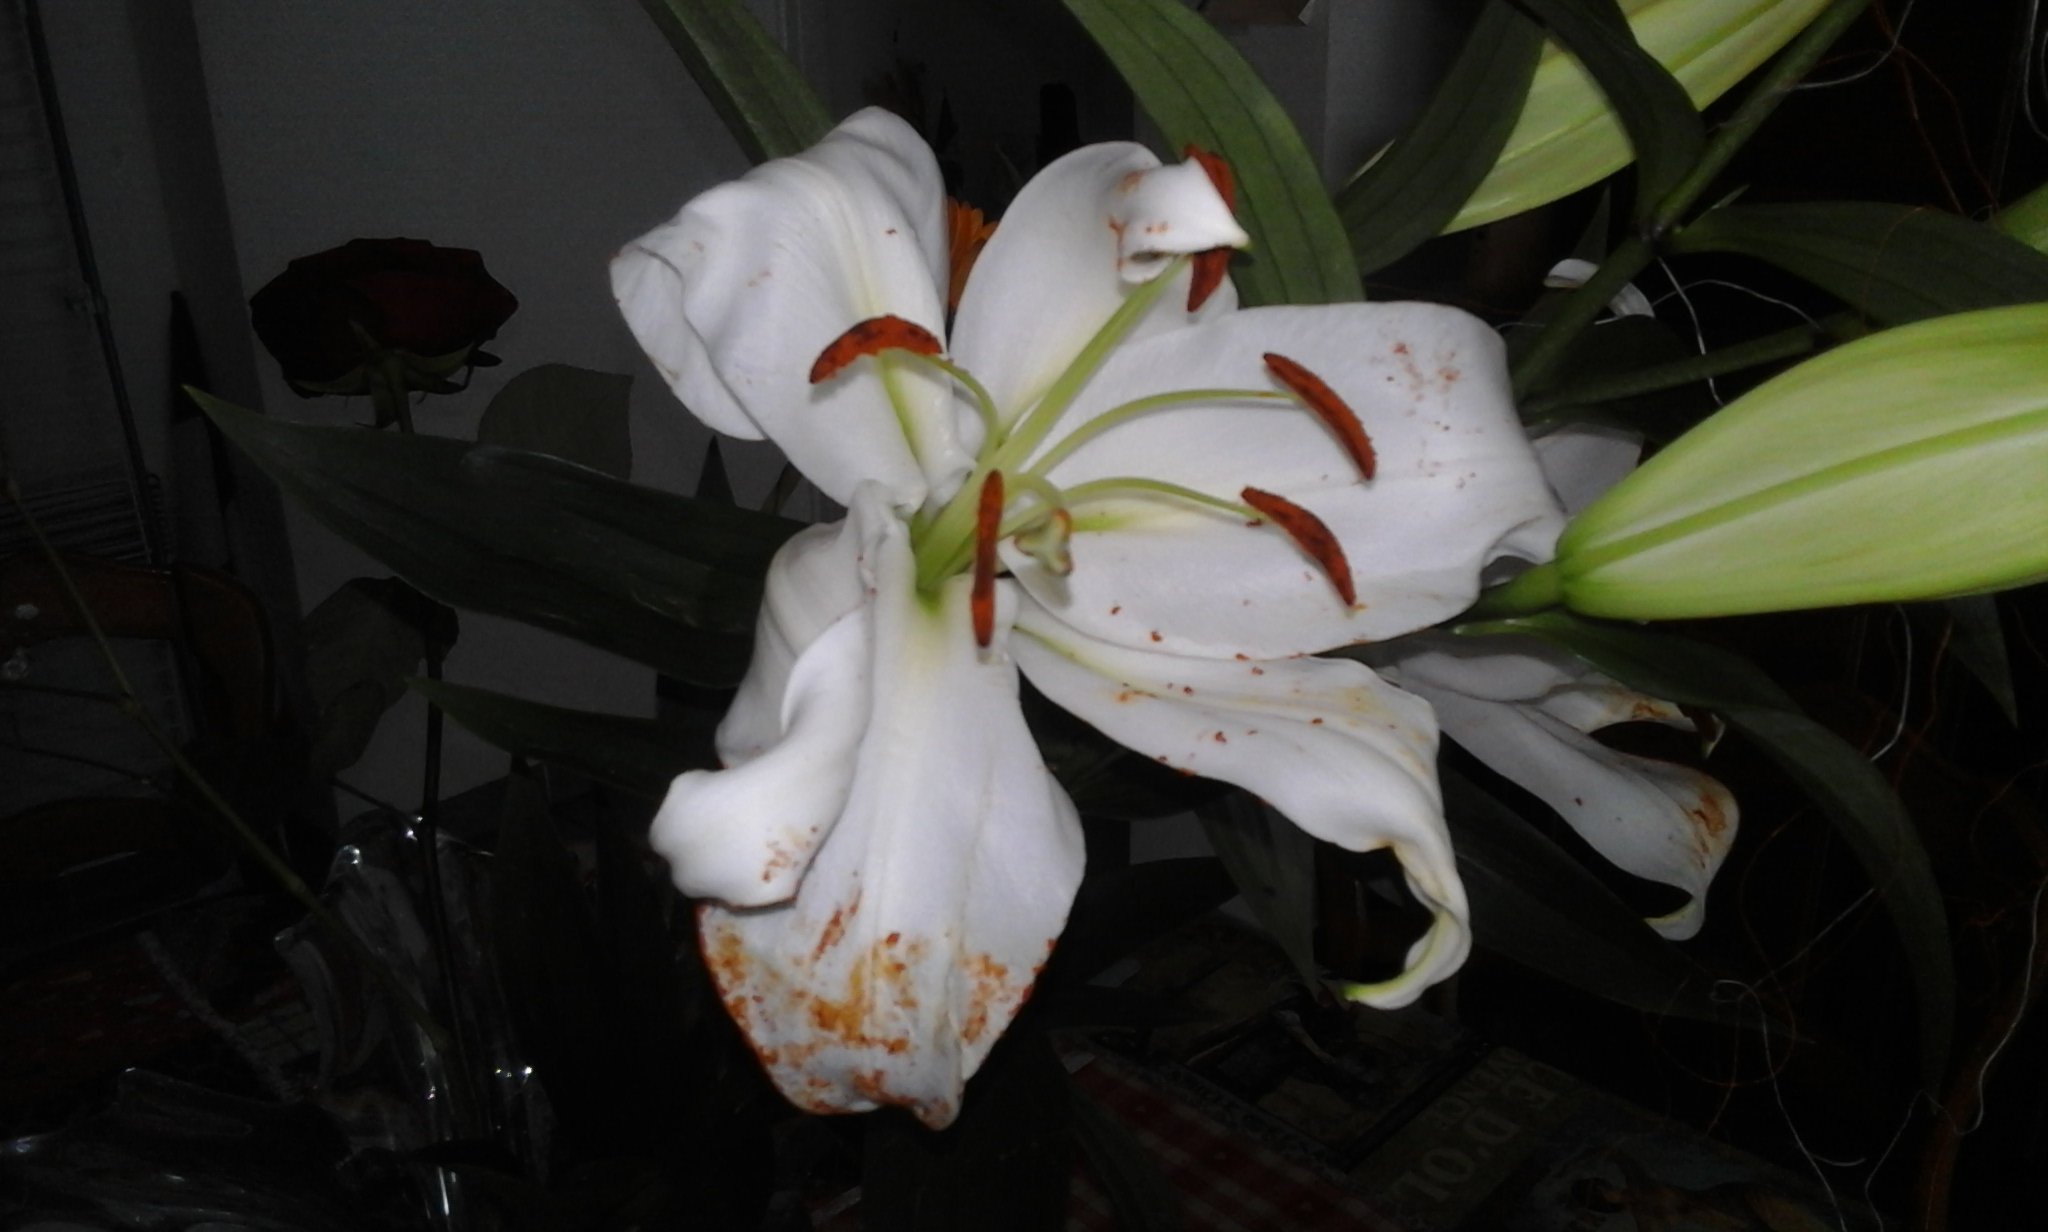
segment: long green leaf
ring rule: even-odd
[[[1247,304],[1353,302],[1363,294],[1345,230],[1325,189],[1318,168],[1290,119],[1244,60],[1211,25],[1176,0],[1065,0],[1066,4],[1126,80],[1145,109],[1175,147],[1194,144],[1222,156],[1238,179],[1237,217],[1254,240],[1250,255],[1232,268],[1238,290]]]
[[[1737,253],[1761,259],[1813,283],[1856,311],[1886,325],[1897,325],[1933,316],[2048,299],[2048,258],[1994,227],[1932,210],[1869,201],[1723,207],[1709,212],[1677,234],[1674,251]]]
[[[1385,267],[1444,230],[1496,164],[1522,110],[1544,42],[1542,29],[1507,0],[1488,0],[1460,54],[1415,124],[1340,191],[1337,205],[1362,274]]]
[[[1953,1034],[1956,987],[1948,923],[1930,862],[1901,801],[1882,776],[1854,747],[1801,712],[1794,701],[1755,665],[1738,655],[1670,634],[1616,625],[1596,625],[1559,612],[1461,629],[1465,632],[1511,631],[1545,637],[1631,687],[1680,703],[1714,711],[1779,765],[1821,809],[1865,869],[1892,918],[1903,951],[1920,1024],[1922,1079],[1938,1090]]]
[[[670,43],[750,159],[756,163],[801,152],[821,139],[831,126],[831,115],[795,66],[740,0],[642,0],[642,5]]]
[[[774,551],[798,523],[634,486],[549,457],[446,439],[298,425],[259,416],[194,391],[194,396],[227,436],[318,519],[429,595],[453,606],[507,616],[573,637],[695,683],[720,686],[736,683],[747,662],[763,576]]]
[[[574,710],[446,682],[412,679],[409,685],[477,736],[518,757],[563,766],[648,799],[660,799],[672,779],[685,770],[714,768],[717,763],[711,744],[709,723],[701,726]]]
[[[1715,1003],[1709,995],[1713,978],[1675,946],[1660,937],[1586,869],[1501,802],[1462,776],[1445,770],[1441,776],[1460,874],[1471,901],[1474,944],[1571,985],[1614,1002],[1655,1013],[1741,1026],[1746,1018]]]
[[[1697,162],[1704,146],[1704,128],[1684,85],[1639,44],[1617,0],[1521,0],[1536,14],[1595,80],[1627,132],[1638,170],[1637,217],[1645,217]]]

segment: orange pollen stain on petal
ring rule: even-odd
[[[891,350],[906,350],[921,355],[934,356],[942,353],[943,348],[938,338],[929,330],[903,318],[891,315],[882,315],[859,322],[826,346],[816,359],[809,373],[809,383],[817,384],[829,379],[859,358]]]
[[[986,649],[993,640],[995,617],[995,575],[997,543],[1004,502],[1004,480],[1000,471],[991,471],[984,481],[979,495],[973,580],[970,598],[970,609],[977,645]]]
[[[1321,520],[1311,512],[1279,496],[1247,486],[1241,493],[1242,500],[1289,535],[1301,549],[1321,566],[1339,596],[1348,607],[1356,605],[1356,593],[1349,564],[1335,536]]]
[[[1357,467],[1363,480],[1372,480],[1376,469],[1376,451],[1355,413],[1324,381],[1299,363],[1279,354],[1267,353],[1263,356],[1268,371],[1328,427]]]

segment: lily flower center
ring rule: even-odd
[[[932,593],[949,578],[972,573],[971,610],[977,642],[986,647],[993,637],[995,579],[1001,567],[997,546],[1005,538],[1056,576],[1073,569],[1070,537],[1090,504],[1136,501],[1202,509],[1277,529],[1321,568],[1346,606],[1356,604],[1351,568],[1334,534],[1313,513],[1277,494],[1246,485],[1235,501],[1148,476],[1103,477],[1060,489],[1050,473],[1076,450],[1106,432],[1138,418],[1207,402],[1263,402],[1312,414],[1325,426],[1364,482],[1374,478],[1377,460],[1371,440],[1350,406],[1318,375],[1286,356],[1268,352],[1261,358],[1279,388],[1195,388],[1171,390],[1134,399],[1090,417],[1057,439],[1049,439],[1083,387],[1188,263],[1201,275],[1208,253],[1176,257],[1163,274],[1137,286],[1062,372],[1025,407],[1000,408],[975,375],[948,357],[937,335],[900,317],[880,316],[858,322],[825,347],[809,371],[812,384],[836,378],[851,365],[869,357],[898,356],[949,376],[978,416],[984,433],[972,471],[954,492],[909,517],[920,592]]]

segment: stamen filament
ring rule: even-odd
[[[971,542],[976,512],[976,499],[967,494],[998,470],[1016,470],[1058,421],[1082,386],[1160,297],[1188,260],[1176,257],[1160,275],[1134,289],[1006,436],[996,435],[984,444],[982,456],[954,496],[932,519],[913,518],[912,537],[919,564],[917,586],[927,591],[957,568],[963,546]]]
[[[1263,515],[1250,505],[1213,496],[1193,489],[1163,481],[1130,477],[1115,477],[1086,482],[1065,490],[1067,508],[1072,509],[1086,503],[1135,495],[1146,497],[1165,497],[1231,514],[1248,520],[1262,520]]]
[[[1135,288],[1095,333],[1017,425],[989,463],[991,469],[1010,467],[1032,454],[1068,408],[1076,394],[1114,348],[1121,343],[1188,263],[1187,256],[1178,256],[1159,275]]]
[[[1079,426],[1044,453],[1031,467],[1030,474],[1043,475],[1083,444],[1113,427],[1156,410],[1191,402],[1256,401],[1292,402],[1287,395],[1268,390],[1210,389],[1192,389],[1151,395],[1124,403]]]
[[[968,393],[983,426],[985,439],[994,441],[1000,433],[998,413],[991,396],[984,385],[967,370],[941,355],[930,355],[917,352],[909,352],[916,360],[953,378]]]

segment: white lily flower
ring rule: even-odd
[[[1719,781],[1693,768],[1615,750],[1591,738],[1599,729],[1627,722],[1655,722],[1690,732],[1696,725],[1672,703],[1630,689],[1592,669],[1570,653],[1537,638],[1491,636],[1473,639],[1426,632],[1375,649],[1374,662],[1391,680],[1430,701],[1443,732],[1487,765],[1544,801],[1600,855],[1626,872],[1685,891],[1685,905],[1646,922],[1665,937],[1679,941],[1694,936],[1703,924],[1706,891],[1736,838],[1737,802]],[[1535,440],[1536,452],[1565,510],[1574,514],[1636,467],[1642,438],[1617,427],[1569,426]]]
[[[1367,305],[1239,310],[1220,265],[1245,240],[1211,163],[1164,165],[1136,144],[1093,145],[1058,160],[1024,187],[980,256],[945,341],[946,236],[940,178],[930,151],[894,116],[867,110],[809,150],[706,193],[614,260],[613,284],[628,322],[683,403],[716,429],[774,440],[849,516],[798,534],[772,564],[753,664],[718,737],[725,770],[681,775],[660,810],[651,837],[699,908],[704,950],[724,1001],[784,1094],[816,1112],[903,1105],[935,1129],[952,1121],[965,1083],[1023,1002],[1059,935],[1083,868],[1078,816],[1034,746],[1018,705],[1018,675],[1132,750],[1258,792],[1311,833],[1353,850],[1391,847],[1435,921],[1396,979],[1346,990],[1373,1005],[1401,1005],[1459,966],[1468,946],[1465,904],[1442,821],[1429,708],[1354,662],[1304,657],[1334,646],[1395,636],[1444,620],[1469,604],[1490,560],[1547,557],[1562,521],[1511,408],[1499,339],[1473,317],[1437,306]]]
[[[1541,799],[1606,860],[1628,873],[1684,891],[1688,899],[1678,909],[1645,922],[1673,941],[1693,937],[1704,923],[1705,893],[1734,841],[1738,817],[1736,801],[1719,781],[1691,767],[1618,751],[1591,738],[1601,728],[1628,722],[1655,722],[1690,732],[1694,722],[1670,702],[1637,692],[1593,670],[1570,654],[1536,638],[1506,637],[1466,638],[1424,632],[1387,648],[1381,670],[1403,688],[1422,696],[1433,707],[1443,732],[1484,763]]]

